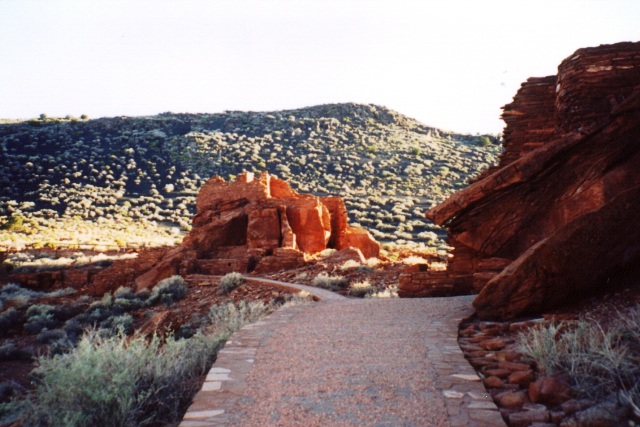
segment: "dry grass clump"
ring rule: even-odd
[[[519,335],[518,340],[519,350],[533,359],[544,374],[549,375],[560,373],[568,374],[572,380],[574,389],[578,396],[597,399],[613,394],[636,405],[640,405],[640,306],[613,315],[606,322],[587,317],[574,321],[568,321],[538,325]]]

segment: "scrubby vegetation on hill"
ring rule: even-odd
[[[180,232],[189,229],[198,189],[212,174],[230,178],[244,171],[267,171],[289,181],[296,190],[322,195],[339,195],[344,198],[352,221],[369,229],[378,240],[391,242],[436,240],[438,229],[423,219],[423,212],[466,184],[467,180],[494,163],[500,147],[495,138],[455,134],[428,127],[386,108],[372,105],[333,104],[302,109],[268,113],[248,112],[229,112],[218,114],[163,114],[151,117],[128,118],[124,117],[89,120],[44,118],[0,124],[0,177],[4,190],[0,198],[0,225],[7,230],[0,237],[3,246],[19,246],[22,241],[51,246],[82,243],[121,246],[125,244],[167,244],[180,238]],[[90,228],[86,229],[87,223],[109,232],[103,235]],[[156,242],[150,236],[163,238]]]

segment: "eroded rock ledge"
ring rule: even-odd
[[[557,76],[530,79],[523,85],[511,104],[505,106],[503,117],[507,125],[504,134],[504,151],[499,165],[468,187],[427,213],[427,217],[449,230],[454,257],[447,272],[432,280],[432,272],[412,272],[401,277],[400,288],[406,296],[422,296],[447,285],[454,293],[479,292],[474,305],[480,317],[508,319],[541,311],[569,302],[596,290],[614,286],[613,277],[624,277],[624,272],[640,261],[640,224],[636,219],[640,193],[640,43],[620,43],[578,50],[560,64]]]

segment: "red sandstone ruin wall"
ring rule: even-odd
[[[314,254],[328,248],[342,249],[346,247],[355,247],[367,258],[379,256],[380,246],[366,230],[349,226],[346,209],[342,200],[337,197],[322,198],[307,194],[299,194],[286,183],[266,173],[255,176],[250,172],[241,175],[233,182],[227,182],[217,177],[211,178],[201,189],[197,198],[197,214],[194,218],[194,226],[182,245],[171,252],[151,269],[135,280],[137,289],[152,287],[160,280],[173,274],[183,275],[193,273],[219,275],[234,271],[262,273],[298,267],[304,264],[304,254]]]

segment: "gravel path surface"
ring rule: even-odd
[[[271,320],[257,325],[232,338],[212,369],[211,378],[222,380],[220,390],[198,397],[181,425],[268,426],[380,426],[504,426],[497,410],[462,355],[456,341],[458,321],[471,313],[469,298],[440,298],[436,299],[377,299],[328,301],[282,310]]]

